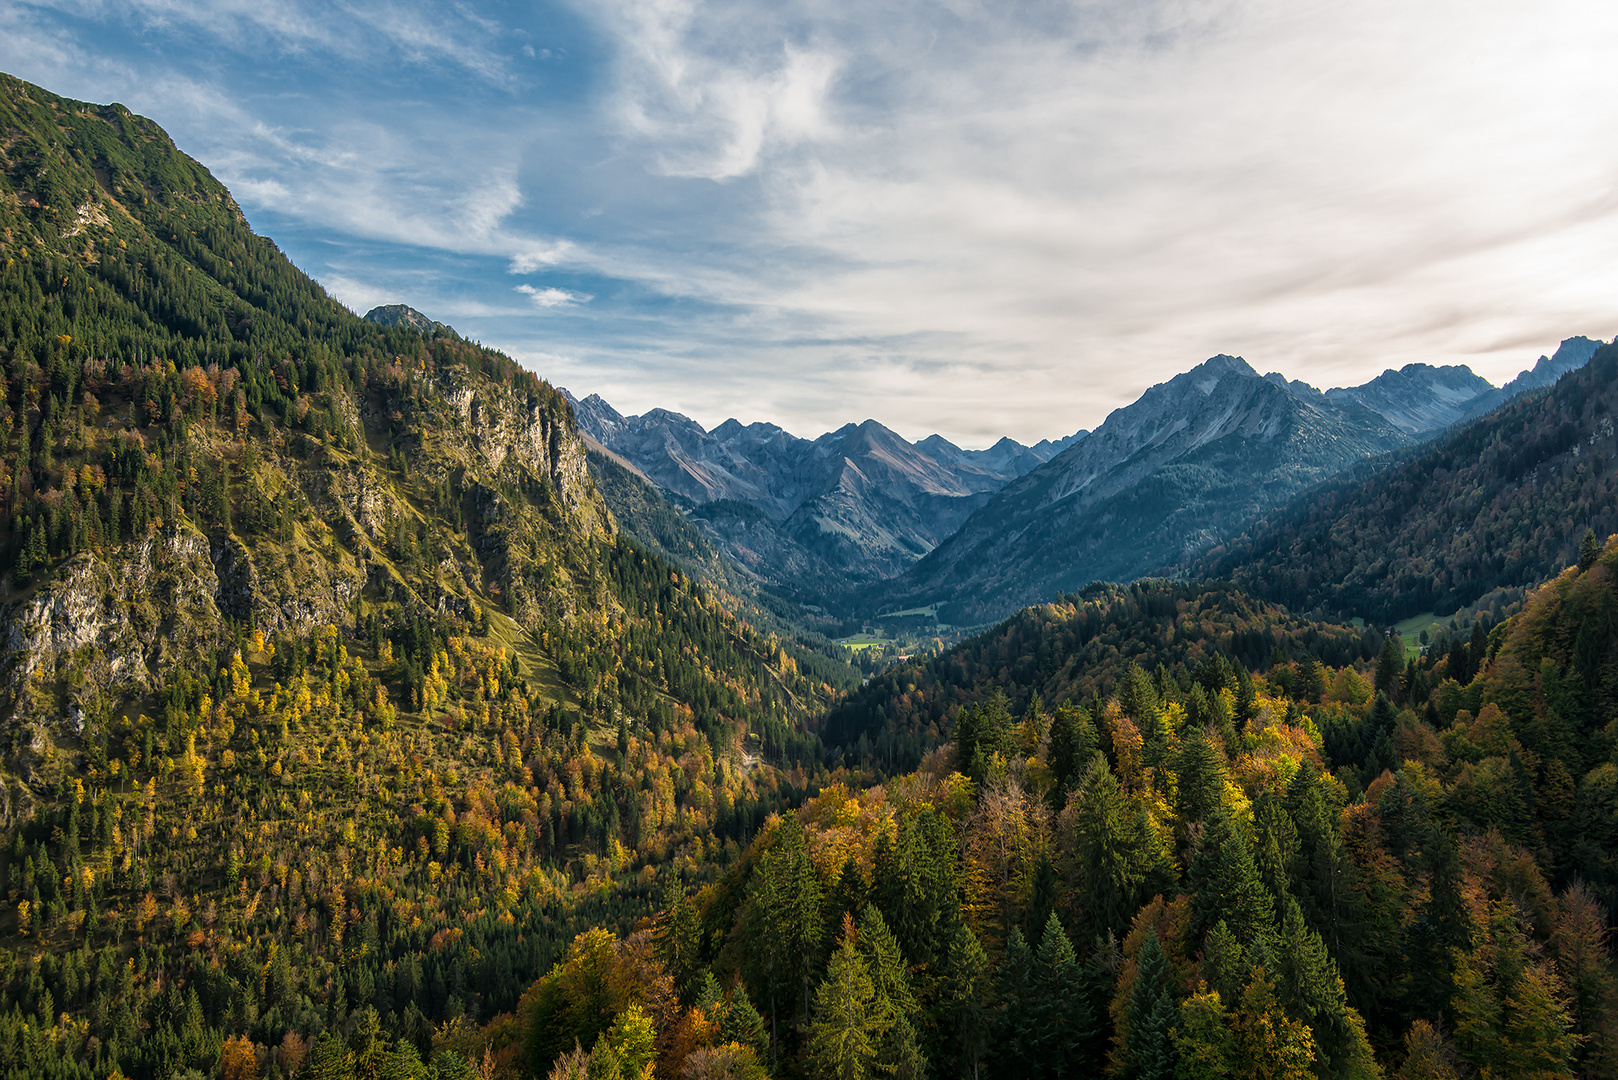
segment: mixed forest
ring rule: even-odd
[[[1496,434],[1436,446],[1428,475],[1463,484],[1427,533],[1389,539],[1429,489],[1358,477],[1219,580],[1099,584],[1022,612],[954,647],[878,669],[825,639],[830,619],[755,588],[649,485],[584,448],[565,399],[512,361],[434,324],[381,326],[353,317],[251,230],[227,192],[146,120],[0,77],[0,754],[0,1076],[136,1080],[838,1077],[1398,1078],[1618,1077],[1618,991],[1609,936],[1618,901],[1618,542],[1526,548],[1521,568],[1455,566],[1442,582],[1412,562],[1465,511],[1517,530],[1524,484],[1569,484],[1593,523],[1608,523],[1604,406],[1618,362],[1598,354],[1586,387],[1509,406]],[[1421,647],[1382,628],[1321,619],[1351,601],[1374,619],[1485,595],[1505,574],[1519,591]],[[1265,560],[1349,530],[1366,541],[1335,579],[1269,573]]]

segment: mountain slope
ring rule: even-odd
[[[1145,392],[1137,402],[1113,413],[1096,432],[999,492],[954,535],[902,577],[871,595],[887,604],[950,603],[947,622],[976,623],[1096,580],[1129,580],[1220,536],[1252,515],[1361,458],[1403,444],[1404,434],[1360,404],[1305,400],[1277,380],[1262,378],[1240,359],[1220,356]]]
[[[1462,419],[1475,401],[1495,390],[1490,383],[1464,366],[1435,367],[1424,364],[1410,364],[1397,371],[1388,370],[1365,384],[1351,388],[1335,388],[1325,392],[1325,399],[1334,404],[1355,403],[1377,413],[1407,435],[1416,437],[1438,431]]]
[[[857,583],[896,574],[947,537],[992,493],[1086,433],[1031,449],[1006,438],[984,451],[964,451],[936,435],[913,445],[875,421],[847,425],[812,441],[795,437],[775,425],[729,420],[709,432],[687,417],[661,409],[626,418],[597,395],[571,400],[581,429],[672,495],[704,509],[696,516],[726,553],[764,579],[822,599]]]
[[[508,1009],[579,928],[649,915],[650,881],[677,852],[733,849],[810,783],[820,752],[804,721],[860,675],[833,655],[752,625],[722,593],[626,537],[591,479],[587,449],[562,395],[506,357],[439,331],[380,326],[349,314],[249,228],[227,191],[147,120],[0,77],[0,829],[0,876],[16,894],[0,920],[0,1068],[8,1075],[167,1077],[220,1070],[225,1035],[279,1050],[280,1073],[295,1074],[302,1049],[356,1027],[432,1054],[434,1037]],[[72,1036],[51,1035],[67,1012]]]
[[[1468,405],[1464,419],[1474,419],[1494,410],[1507,401],[1531,390],[1552,385],[1563,375],[1584,365],[1604,342],[1580,336],[1563,340],[1554,354],[1548,357],[1542,355],[1531,369],[1520,372],[1518,376],[1498,389],[1485,393]]]
[[[1255,594],[1303,610],[1319,610],[1387,622],[1426,611],[1448,613],[1498,588],[1534,585],[1574,560],[1582,534],[1592,527],[1601,536],[1618,530],[1618,446],[1613,417],[1618,407],[1618,347],[1608,345],[1550,388],[1521,397],[1486,417],[1465,424],[1395,464],[1368,465],[1300,496],[1297,501],[1262,516],[1240,534],[1189,564],[1191,574],[1231,577]]]

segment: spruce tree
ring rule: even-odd
[[[1090,1076],[1090,1064],[1084,1060],[1087,1044],[1094,1034],[1094,1020],[1087,994],[1082,969],[1059,919],[1052,913],[1043,932],[1035,963],[1032,1004],[1034,1041],[1032,1056],[1039,1075],[1049,1077]]]
[[[1127,1010],[1127,1030],[1120,1057],[1124,1064],[1123,1080],[1170,1080],[1174,1074],[1176,1055],[1172,1032],[1179,1013],[1169,981],[1167,962],[1154,927],[1148,933],[1136,958],[1137,971]]]
[[[1192,857],[1188,875],[1191,887],[1193,939],[1198,941],[1216,921],[1224,919],[1238,939],[1250,948],[1269,941],[1274,931],[1275,902],[1259,877],[1248,841],[1230,820],[1228,812],[1222,808],[1208,818]]]
[[[1034,994],[1034,957],[1020,928],[1013,927],[995,979],[996,1012],[993,1031],[994,1053],[998,1072],[1003,1071],[1008,1075],[1029,1075],[1034,1068],[1037,1038],[1032,1010]]]
[[[875,1074],[880,1042],[891,1023],[881,1015],[872,981],[855,943],[856,934],[852,921],[847,920],[842,938],[827,967],[827,973],[816,993],[814,1018],[807,1050],[807,1062],[812,1076],[837,1080],[863,1080]]]
[[[941,985],[944,1025],[935,1043],[942,1051],[943,1065],[953,1062],[956,1074],[977,1078],[987,1049],[993,1017],[987,1001],[988,960],[977,938],[964,922],[957,920],[951,924],[949,940],[942,952],[943,974]]]
[[[1595,564],[1602,551],[1602,546],[1594,531],[1588,528],[1580,542],[1578,565],[1581,572],[1586,571]]]

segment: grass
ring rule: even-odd
[[[936,619],[939,606],[938,602],[930,605],[897,611],[882,613],[879,618],[890,618],[921,615],[931,616]]]

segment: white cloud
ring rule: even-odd
[[[562,240],[553,244],[520,252],[510,258],[507,271],[512,274],[530,274],[543,267],[554,266],[564,261],[576,248],[570,241]]]
[[[535,306],[546,310],[569,307],[588,302],[593,298],[588,295],[577,293],[554,287],[538,287],[525,284],[516,286],[515,291],[527,296]]]

